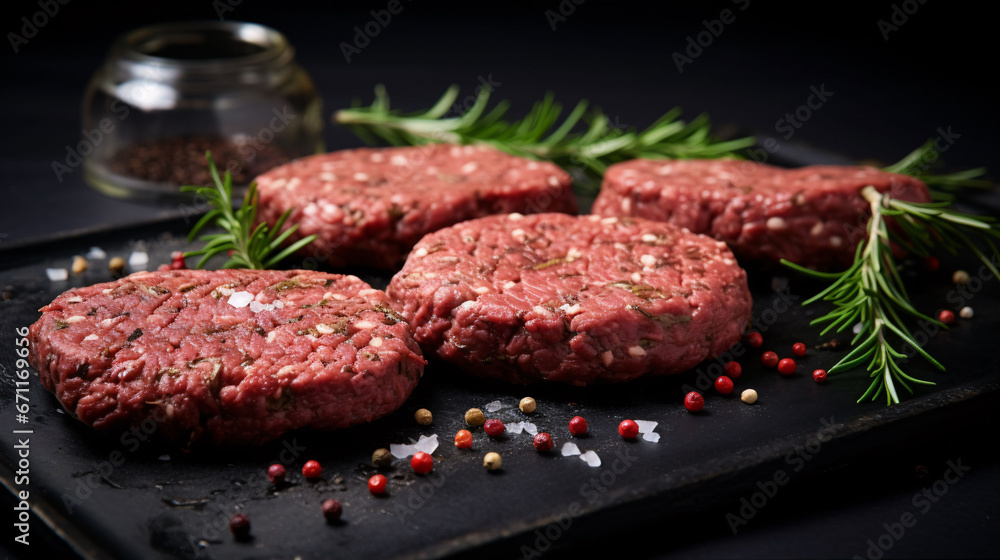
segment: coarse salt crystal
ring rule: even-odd
[[[367,320],[362,321],[358,321],[357,323],[354,323],[355,328],[369,330],[375,328],[375,324]]]
[[[427,249],[423,247],[422,247],[418,249],[417,249],[414,254],[417,257],[423,257],[427,255],[428,253]]]
[[[584,461],[591,467],[595,468],[601,466],[601,460],[599,456],[593,450],[589,450],[581,455],[580,454],[580,459]]]
[[[379,337],[372,337],[369,343],[370,346],[375,347],[381,347],[383,344],[383,339]]]
[[[254,297],[251,293],[244,291],[234,292],[229,298],[227,302],[230,305],[236,308],[241,308],[246,307],[253,301]]]
[[[641,346],[635,345],[637,346],[632,346],[628,348],[628,352],[630,356],[635,357],[640,357],[646,354],[645,350]]]
[[[643,266],[648,267],[654,267],[657,260],[655,256],[649,254],[645,254],[640,257],[640,261]]]
[[[565,442],[561,449],[561,456],[569,456],[580,455],[581,453],[578,447],[575,443],[571,442]]]
[[[82,340],[86,341],[96,340],[99,338],[98,336],[94,334],[91,334],[89,335]]]
[[[266,309],[266,306],[256,301],[252,301],[249,305],[250,310],[255,313],[258,313]]]
[[[656,242],[657,238],[657,236],[653,234],[648,233],[642,235],[641,240],[646,243],[652,243]]]
[[[438,438],[436,434],[432,434],[431,436],[421,435],[415,443],[409,444],[390,444],[390,453],[397,458],[402,459],[415,454],[417,452],[422,452],[432,454],[438,447]]]
[[[655,432],[642,433],[642,439],[649,442],[655,443],[660,440],[660,435]]]
[[[500,400],[496,400],[491,402],[484,405],[484,409],[488,412],[495,412],[503,408],[503,404]]]
[[[516,213],[511,213],[508,215],[508,219],[514,221],[520,220],[524,217],[522,214],[518,213],[514,212]]]
[[[533,436],[538,434],[538,430],[537,426],[534,423],[528,422],[523,422],[522,425],[524,431]]]
[[[133,268],[140,268],[144,267],[148,264],[149,258],[147,253],[143,251],[136,251],[131,253],[128,260],[128,265]]]
[[[651,432],[655,429],[659,422],[654,421],[634,420],[638,427],[640,433],[642,434]]]
[[[87,254],[85,256],[86,259],[91,260],[98,260],[107,258],[106,252],[99,247],[91,247]]]
[[[331,334],[336,331],[334,331],[333,327],[327,324],[320,323],[316,325],[316,331],[322,334]]]
[[[67,269],[63,268],[47,268],[46,273],[50,281],[64,281],[68,279],[68,273]]]

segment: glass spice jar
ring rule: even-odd
[[[321,101],[310,77],[294,60],[294,50],[281,33],[262,25],[236,22],[185,22],[150,26],[132,31],[117,40],[102,67],[94,75],[85,94],[83,109],[84,140],[90,146],[84,160],[85,178],[93,188],[115,197],[177,199],[182,185],[209,185],[211,181],[204,153],[210,151],[220,173],[227,169],[232,173],[234,186],[245,186],[261,173],[289,160],[323,151]]]

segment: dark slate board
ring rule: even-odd
[[[447,365],[432,360],[417,391],[397,413],[366,426],[333,433],[297,432],[274,444],[255,449],[167,449],[139,434],[99,434],[68,416],[32,375],[30,424],[15,424],[13,375],[15,330],[37,320],[37,309],[67,288],[110,279],[102,261],[69,282],[48,282],[45,267],[68,267],[73,256],[96,244],[112,255],[126,256],[138,246],[149,251],[151,268],[168,261],[170,251],[186,248],[184,221],[175,220],[17,248],[1,253],[0,287],[12,286],[12,300],[1,302],[0,330],[8,341],[0,344],[0,431],[3,447],[0,476],[8,488],[31,491],[33,539],[48,539],[85,557],[158,558],[429,558],[474,551],[480,556],[523,555],[527,547],[543,552],[619,530],[640,516],[682,517],[691,511],[732,503],[732,512],[779,471],[795,479],[857,461],[888,445],[907,445],[925,427],[996,405],[1000,380],[1000,356],[983,350],[996,342],[1000,293],[990,279],[970,299],[977,316],[935,336],[926,348],[950,368],[944,375],[913,359],[907,369],[939,383],[898,406],[853,403],[867,385],[863,371],[836,376],[824,385],[815,385],[808,372],[834,364],[841,352],[813,350],[799,362],[799,374],[786,378],[759,366],[759,352],[770,348],[789,356],[792,342],[820,343],[819,331],[807,325],[821,310],[796,305],[821,286],[793,276],[788,295],[777,295],[771,288],[771,278],[786,271],[750,269],[758,324],[767,327],[765,348],[747,351],[737,389],[756,388],[761,398],[753,407],[706,390],[706,411],[690,415],[680,404],[687,387],[698,383],[698,372],[607,387],[514,386],[468,378]],[[496,400],[506,406],[493,416],[508,421],[528,419],[555,436],[557,447],[570,440],[566,424],[577,413],[589,419],[590,435],[574,439],[582,450],[595,449],[604,463],[596,470],[577,458],[536,454],[526,433],[493,441],[477,430],[475,448],[463,452],[451,444],[466,409]],[[403,460],[383,472],[390,477],[388,497],[375,498],[365,489],[374,448],[436,432],[441,443],[432,475],[415,476]],[[936,274],[911,266],[911,284],[921,309],[951,308],[949,271],[960,264],[974,272],[980,265],[968,260],[948,263]],[[14,485],[14,429],[31,428],[30,486]],[[622,441],[616,424],[625,417],[659,421],[660,443]],[[252,540],[234,542],[224,524],[237,511],[252,519]],[[265,477],[268,464],[288,461],[291,485],[274,490]],[[320,514],[321,501],[333,497],[344,503],[344,521],[328,526]],[[305,482],[297,472],[308,458],[319,460],[325,469],[322,482]],[[498,450],[504,457],[503,472],[490,474],[481,467],[483,454]],[[515,406],[527,394],[539,401],[538,412],[525,418]],[[422,406],[435,412],[432,427],[417,426],[411,415]],[[384,288],[386,275],[359,273],[365,280]]]

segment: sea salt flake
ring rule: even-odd
[[[94,246],[90,248],[88,252],[85,256],[86,259],[91,260],[99,260],[107,258],[107,255],[105,251],[99,247]]]
[[[499,410],[504,407],[503,403],[499,400],[495,400],[485,405],[484,408],[486,412],[495,412]]]
[[[523,422],[522,425],[523,429],[529,434],[533,436],[537,435],[538,429],[536,425],[530,422]]]
[[[584,461],[591,467],[600,467],[601,463],[600,457],[593,450],[589,450],[581,455],[580,454],[580,459]]]
[[[659,423],[655,421],[635,420],[639,430],[639,433],[642,434],[651,433]]]
[[[230,305],[236,308],[241,308],[246,307],[253,301],[254,297],[251,293],[244,291],[234,292],[229,298],[227,302]]]
[[[46,273],[50,281],[64,281],[68,279],[68,273],[67,269],[63,268],[47,268]]]
[[[580,455],[581,453],[578,447],[575,443],[571,442],[565,442],[561,449],[561,456],[567,456]]]
[[[131,268],[143,268],[148,265],[149,259],[148,254],[143,251],[135,251],[129,255],[128,264]]]
[[[390,453],[395,457],[401,459],[411,456],[418,452],[432,453],[437,449],[438,445],[437,434],[430,435],[432,436],[421,435],[415,443],[407,444],[390,444]]]
[[[259,313],[259,312],[264,310],[268,307],[266,305],[256,301],[251,301],[249,305],[250,310],[255,313]]]
[[[513,422],[505,424],[505,431],[509,435],[518,435],[523,431],[524,427],[523,422]]]
[[[660,440],[660,435],[655,432],[648,432],[642,434],[642,439],[649,442],[655,443]]]

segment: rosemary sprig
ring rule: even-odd
[[[388,95],[384,87],[380,85],[375,88],[375,101],[368,107],[357,106],[337,111],[333,118],[335,123],[346,125],[367,143],[374,144],[381,140],[393,145],[419,145],[429,143],[485,144],[518,156],[549,160],[570,170],[581,169],[591,178],[600,177],[611,163],[637,158],[668,158],[672,159],[738,157],[735,151],[754,145],[753,137],[721,142],[710,134],[711,125],[706,114],[700,115],[690,122],[680,121],[681,108],[672,109],[642,131],[630,127],[624,130],[613,126],[607,115],[598,108],[590,108],[586,100],[580,101],[560,123],[563,106],[549,93],[521,119],[509,123],[505,118],[510,104],[505,99],[486,111],[491,92],[487,87],[481,90],[473,106],[459,116],[446,116],[459,94],[459,86],[451,86],[431,109],[406,115],[390,108]]]
[[[213,223],[223,229],[222,233],[201,235],[200,240],[206,242],[205,246],[198,250],[185,253],[185,257],[202,256],[195,268],[202,268],[210,258],[220,253],[231,251],[229,259],[222,268],[268,269],[317,238],[314,234],[295,242],[279,251],[286,239],[299,227],[296,223],[281,233],[282,227],[292,210],[286,211],[271,228],[265,223],[257,223],[257,205],[259,197],[256,183],[250,183],[240,207],[234,210],[232,196],[232,179],[228,169],[222,180],[209,151],[206,156],[214,186],[181,186],[181,192],[193,192],[205,198],[212,208],[194,225],[188,236],[190,241],[208,224]]]
[[[994,218],[970,215],[950,209],[946,202],[916,203],[894,199],[887,193],[879,193],[873,186],[866,186],[861,194],[869,202],[872,214],[867,226],[867,237],[857,248],[854,264],[844,272],[836,273],[817,272],[783,260],[784,264],[807,275],[833,281],[829,287],[803,303],[809,304],[822,300],[831,302],[835,309],[810,324],[827,324],[823,333],[833,330],[840,332],[860,321],[862,327],[851,342],[855,347],[830,370],[831,374],[856,367],[866,362],[872,382],[858,402],[870,397],[873,401],[885,391],[887,404],[899,403],[897,384],[913,394],[909,383],[931,385],[935,383],[912,377],[903,371],[900,361],[908,359],[906,354],[893,348],[888,337],[896,337],[941,371],[946,369],[919,345],[904,322],[905,317],[922,320],[946,329],[943,323],[922,313],[915,308],[906,292],[891,248],[895,244],[918,256],[927,257],[932,248],[940,246],[953,254],[962,247],[973,251],[996,276],[998,272],[989,254],[1000,258],[997,243],[1000,233]],[[890,227],[886,218],[891,218],[894,226]]]
[[[954,191],[964,188],[988,189],[993,186],[992,182],[981,178],[986,172],[986,168],[982,167],[944,175],[939,175],[928,172],[935,164],[939,166],[943,164],[940,157],[940,153],[935,146],[935,139],[928,139],[924,144],[914,150],[898,162],[882,169],[885,171],[910,175],[922,180],[925,184],[932,188],[932,196],[937,200],[954,200]]]

